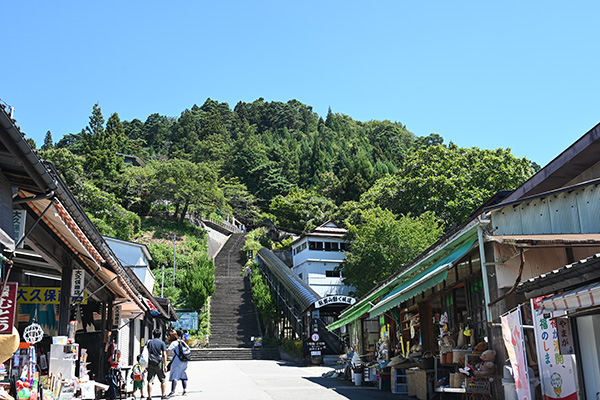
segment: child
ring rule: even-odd
[[[137,363],[133,367],[131,373],[132,378],[133,382],[133,398],[135,398],[135,393],[139,388],[141,396],[140,399],[143,400],[144,396],[143,384],[145,376],[145,370],[140,363],[141,355],[137,355]]]

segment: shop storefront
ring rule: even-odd
[[[0,109],[0,221],[2,252],[2,283],[8,289],[1,294],[14,293],[14,300],[3,300],[2,304],[14,305],[13,323],[19,338],[19,349],[0,366],[0,376],[5,386],[15,398],[19,389],[38,394],[43,392],[45,398],[75,397],[94,398],[96,389],[111,366],[118,362],[121,354],[118,339],[122,319],[119,313],[121,307],[128,307],[132,313],[144,315],[148,310],[127,274],[53,167],[38,158],[4,110]]]
[[[537,360],[540,367],[541,390],[545,399],[558,399],[594,398],[600,391],[600,312],[600,258],[595,255],[556,270],[550,273],[527,281],[520,285],[518,291],[525,294],[530,300],[536,331]],[[586,278],[583,284],[582,277]]]

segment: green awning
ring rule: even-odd
[[[477,238],[471,238],[457,248],[444,258],[415,276],[409,278],[391,292],[370,310],[370,317],[375,317],[417,295],[431,288],[444,281],[447,277],[448,269],[452,267],[453,263],[463,257],[471,248]]]
[[[390,285],[383,285],[367,295],[356,303],[342,312],[339,319],[333,323],[327,326],[328,330],[332,331],[350,323],[359,318],[370,310],[373,306],[373,301],[391,290],[392,286]]]

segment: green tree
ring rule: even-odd
[[[53,148],[53,141],[51,131],[48,130],[45,136],[43,144],[41,148],[41,150],[49,150]]]
[[[385,177],[376,182],[360,199],[364,207],[373,207],[378,206],[391,210],[398,215],[405,214],[419,215],[428,211],[434,212],[441,220],[446,228],[461,223],[478,207],[498,191],[513,189],[530,177],[535,172],[532,163],[525,158],[516,158],[510,153],[510,149],[484,150],[477,148],[460,148],[451,143],[448,147],[441,145],[433,145],[412,154],[394,176]]]
[[[215,290],[214,267],[213,262],[203,255],[195,258],[194,262],[191,267],[185,270],[183,281],[181,283],[181,288],[185,295],[186,303],[186,308],[198,309],[202,308],[209,297],[213,295]]]
[[[348,238],[352,243],[344,261],[339,268],[343,271],[344,284],[355,287],[355,295],[359,297],[364,295],[378,283],[386,279],[402,268],[403,264],[409,262],[434,242],[443,233],[433,213],[426,213],[415,218],[409,215],[398,217],[391,212],[377,207],[372,209],[355,211],[347,220]]]
[[[218,186],[216,172],[208,165],[203,163],[197,164],[187,160],[174,159],[167,162],[157,164],[157,184],[159,185],[163,199],[171,202],[175,206],[174,217],[183,222],[188,210],[191,205],[213,209],[222,207],[224,200],[222,192]]]
[[[281,225],[300,231],[310,231],[330,219],[333,214],[336,210],[336,206],[332,200],[310,191],[294,188],[286,196],[280,195],[276,196],[272,201],[269,208],[271,213],[276,216]]]

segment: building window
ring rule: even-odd
[[[341,277],[341,271],[331,270],[326,270],[326,277]]]
[[[299,273],[298,275],[300,279],[301,281],[302,279],[302,273]]]
[[[347,251],[349,246],[348,247],[348,243],[342,243],[344,242],[340,243],[340,247],[341,251]]]
[[[322,251],[324,247],[323,244],[323,242],[319,242],[309,241],[309,250],[315,250]]]
[[[324,246],[325,251],[339,251],[339,244],[336,242],[326,242],[325,241]]]

